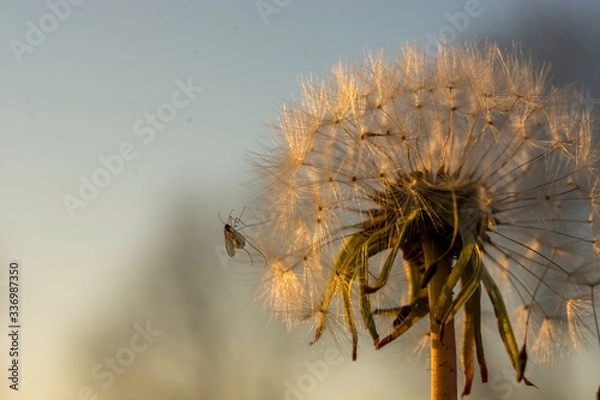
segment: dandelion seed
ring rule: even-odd
[[[272,143],[252,159],[263,188],[256,203],[272,221],[254,241],[263,251],[268,270],[260,297],[289,323],[314,321],[314,343],[330,328],[346,330],[354,357],[361,327],[367,331],[378,350],[428,319],[432,366],[432,398],[456,398],[454,318],[464,312],[462,359],[466,382],[464,396],[470,391],[476,357],[483,382],[488,378],[483,339],[481,299],[484,294],[491,299],[498,332],[519,380],[529,383],[523,372],[528,359],[537,357],[549,362],[562,356],[571,343],[576,350],[594,328],[600,339],[597,319],[600,258],[600,236],[593,218],[600,213],[598,161],[600,152],[592,139],[592,116],[572,87],[552,88],[547,79],[549,68],[536,66],[516,47],[508,52],[490,44],[441,47],[435,58],[416,46],[407,45],[397,57],[389,60],[384,52],[368,54],[363,64],[339,63],[326,78],[304,80],[299,97],[283,106]],[[515,300],[521,303],[516,333],[506,306]],[[230,234],[228,241],[239,247],[240,238]]]
[[[584,300],[573,298],[567,300],[566,312],[570,338],[575,351],[580,352],[582,345],[586,346],[590,344],[590,337],[593,335],[591,327],[585,322],[592,319],[593,304],[591,300]]]

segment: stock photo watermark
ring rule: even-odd
[[[293,381],[287,380],[284,382],[285,390],[283,400],[304,400],[308,394],[314,391],[317,387],[319,382],[323,382],[329,375],[332,367],[337,366],[343,363],[344,359],[339,350],[335,347],[329,347],[323,353],[323,359],[312,362],[307,361],[303,363],[306,372],[300,375]]]
[[[515,398],[513,393],[517,387],[522,387],[522,383],[517,381],[515,377],[515,370],[505,367],[499,374],[495,374],[489,381],[489,389],[498,396],[488,397],[489,394],[478,399],[480,400],[503,400]],[[535,374],[531,372],[528,374],[530,378]],[[534,361],[533,364],[537,364]]]
[[[89,174],[79,176],[79,187],[75,194],[64,192],[61,197],[62,203],[71,218],[75,218],[79,209],[86,208],[103,190],[110,186],[114,178],[118,177],[124,169],[126,163],[135,160],[139,154],[138,148],[133,141],[123,141],[117,148],[116,152],[107,156],[101,155],[97,157],[100,166]],[[156,138],[157,132],[163,131],[169,123],[173,121],[181,111],[188,107],[191,103],[204,88],[193,85],[192,79],[188,77],[185,82],[179,79],[175,81],[176,88],[170,96],[170,101],[162,103],[152,112],[148,112],[133,123],[133,134],[145,145],[149,144]]]
[[[444,12],[444,18],[449,22],[443,25],[435,32],[428,31],[423,35],[425,39],[425,48],[428,53],[436,53],[439,45],[449,45],[453,43],[457,40],[459,33],[465,32],[468,28],[472,19],[479,17],[483,14],[485,10],[480,0],[466,0],[462,11],[458,11],[454,13]],[[495,0],[488,0],[492,2]]]
[[[155,340],[163,335],[163,332],[152,327],[149,320],[145,326],[136,323],[132,326],[136,333],[133,334],[126,345],[117,349],[113,356],[106,357],[92,368],[91,375],[92,377],[102,389],[108,389],[115,381],[117,376],[123,375],[129,367],[133,365],[140,354],[148,350]],[[76,396],[68,400],[99,400],[98,390],[91,386],[81,386],[77,392]]]
[[[269,25],[269,19],[272,15],[276,15],[280,14],[282,10],[288,6],[291,2],[291,0],[259,0],[255,2],[255,6],[260,17],[265,25]]]
[[[70,17],[73,7],[81,5],[86,0],[47,0],[46,5],[48,11],[41,16],[36,22],[29,20],[25,21],[26,30],[23,40],[12,38],[9,40],[8,44],[18,65],[23,63],[25,54],[31,54],[46,41],[47,36],[55,32],[63,21]]]
[[[7,283],[8,305],[8,324],[7,326],[9,342],[8,355],[10,358],[8,370],[8,386],[10,390],[19,391],[20,377],[22,368],[20,355],[22,352],[21,340],[22,334],[21,314],[20,305],[21,300],[20,289],[20,263],[17,261],[11,261],[8,265],[8,279]]]

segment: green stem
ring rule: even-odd
[[[440,242],[433,238],[424,237],[422,241],[422,248],[427,269],[431,268],[431,263],[437,261],[436,271],[427,286],[429,299],[430,311],[431,351],[431,400],[457,400],[457,382],[456,349],[454,322],[452,318],[445,326],[442,338],[440,322],[435,317],[438,308],[447,309],[452,301],[452,296],[448,296],[445,304],[437,304],[441,291],[452,269],[452,260],[449,256],[439,259],[446,251],[447,243]]]

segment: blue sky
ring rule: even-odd
[[[35,398],[40,392],[62,397],[78,382],[52,371],[65,361],[71,350],[65,333],[83,324],[111,325],[110,319],[96,320],[91,309],[111,313],[105,297],[137,293],[138,277],[146,274],[140,262],[159,242],[182,198],[192,199],[198,211],[200,246],[203,250],[202,268],[219,268],[214,246],[222,244],[222,226],[216,215],[243,206],[253,193],[246,183],[252,179],[244,157],[268,134],[267,122],[275,120],[280,103],[296,91],[298,77],[326,73],[339,59],[358,58],[368,49],[384,47],[393,52],[406,41],[428,41],[436,34],[456,42],[488,37],[508,46],[513,40],[556,65],[556,80],[573,80],[589,90],[590,101],[600,103],[598,3],[591,1],[550,2],[501,1],[303,1],[299,0],[229,1],[85,1],[69,3],[62,1],[3,2],[0,6],[0,179],[4,190],[0,198],[3,260],[19,259],[24,271],[23,294],[27,312],[25,361],[31,381],[24,383],[24,393]],[[345,378],[340,371],[306,398],[331,398],[333,391],[357,371],[346,368]],[[586,394],[598,384],[598,376],[579,369],[577,388]],[[105,185],[85,201],[79,192],[82,182],[95,180]],[[232,297],[234,304],[250,303],[251,290]],[[102,176],[102,160],[112,160],[114,173]],[[161,115],[165,125],[153,125],[148,113]],[[221,278],[218,282],[236,293],[236,284]],[[251,321],[256,310],[249,307],[243,310]],[[398,390],[391,387],[380,399]],[[0,282],[5,281],[5,272],[0,269]],[[41,38],[34,30],[45,28]],[[281,381],[273,386],[285,390]]]

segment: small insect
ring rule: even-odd
[[[226,248],[227,252],[230,257],[234,256],[237,249],[244,249],[246,242],[244,235],[237,231],[236,231],[234,227],[227,223],[225,223],[224,228],[224,236]]]
[[[225,245],[227,253],[230,257],[234,257],[237,250],[242,250],[246,252],[250,258],[252,264],[253,262],[252,255],[245,249],[246,243],[264,257],[263,253],[250,243],[248,242],[243,234],[238,231],[251,226],[262,224],[261,223],[249,225],[247,225],[240,220],[245,210],[245,207],[239,217],[231,217],[231,212],[228,217],[228,221],[226,222],[221,218],[220,213],[218,214],[219,218],[224,225],[224,230],[223,228]],[[241,228],[237,228],[241,225]]]

